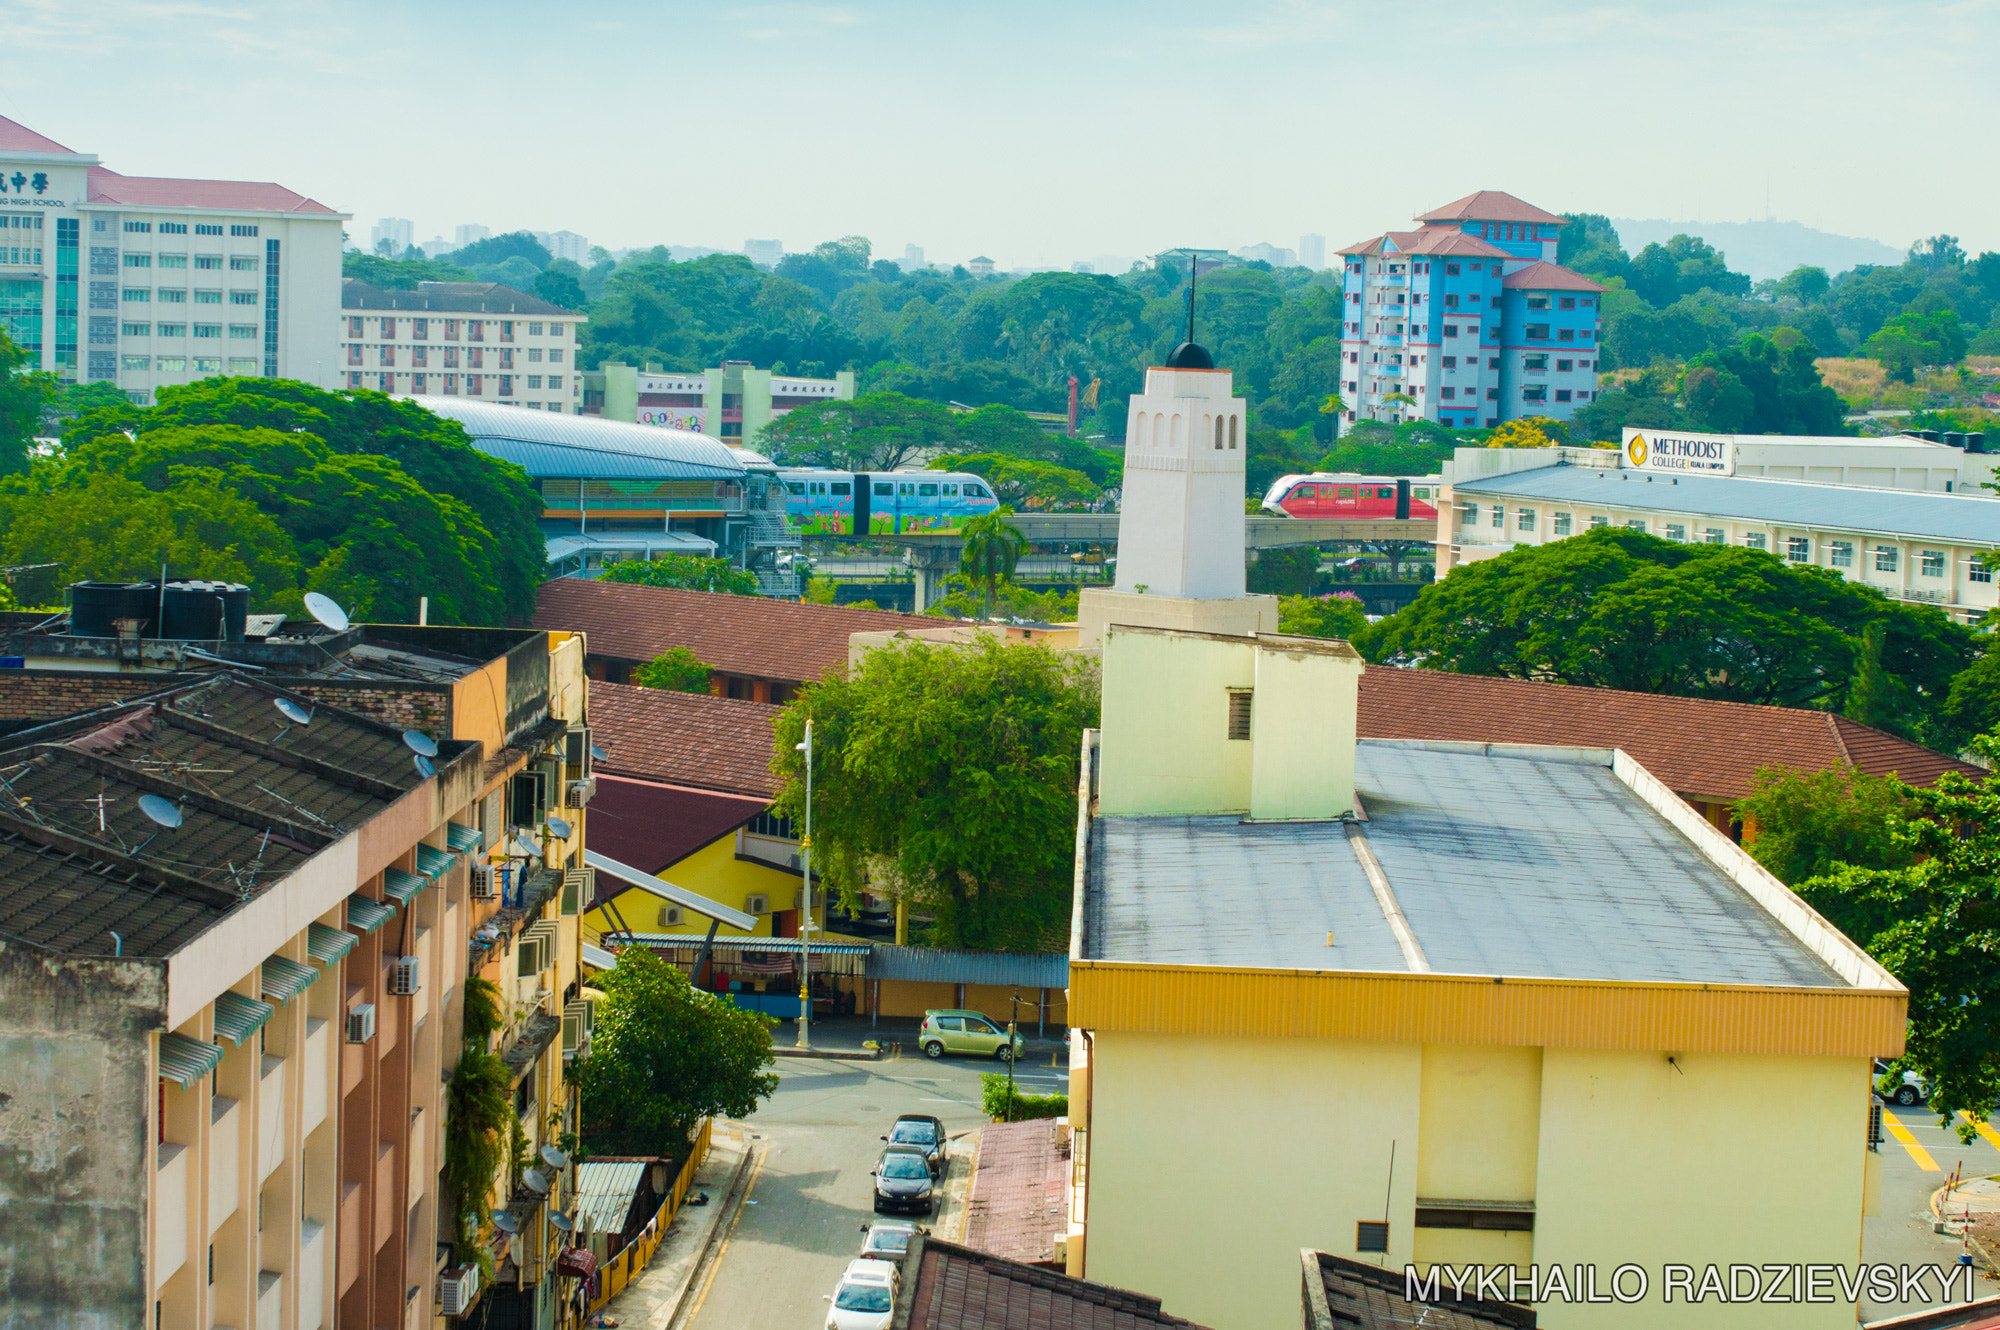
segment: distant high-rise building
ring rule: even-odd
[[[545,247],[554,259],[565,259],[582,265],[586,263],[589,247],[588,238],[573,232],[565,230],[553,232],[536,231],[532,233],[535,239]]]
[[[379,220],[371,229],[371,250],[381,254],[386,241],[390,255],[399,256],[414,243],[414,233],[413,222],[408,219],[386,217]]]
[[[782,242],[777,239],[745,239],[742,253],[755,265],[762,268],[775,268],[782,258],[784,253]]]
[[[1294,267],[1297,262],[1297,256],[1293,250],[1275,246],[1265,242],[1239,248],[1233,252],[1235,257],[1248,261],[1259,261],[1267,263],[1276,268]]]
[[[1092,264],[1089,261],[1079,260],[1071,262],[1070,269],[1071,272],[1089,274],[1094,271]]]
[[[913,272],[923,269],[926,265],[924,248],[913,244],[906,244],[900,266],[906,272]]]
[[[1299,240],[1297,255],[1298,264],[1311,270],[1319,270],[1325,267],[1326,240],[1322,234],[1308,233],[1301,236]]]
[[[454,249],[454,244],[441,236],[436,236],[422,243],[419,247],[427,258],[435,258]]]
[[[461,224],[455,228],[456,247],[462,247],[490,237],[491,231],[487,226],[479,224]]]

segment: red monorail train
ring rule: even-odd
[[[1442,476],[1401,477],[1339,473],[1315,473],[1306,475],[1288,475],[1276,480],[1264,498],[1262,507],[1269,512],[1301,518],[1335,518],[1340,517],[1396,519],[1398,480],[1408,480],[1411,488],[1408,517],[1412,520],[1437,518],[1435,503],[1444,482]]]

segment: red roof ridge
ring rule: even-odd
[[[1503,287],[1510,289],[1553,290],[1574,290],[1601,293],[1608,289],[1600,283],[1555,263],[1542,259],[1503,277]]]
[[[1481,190],[1418,216],[1416,220],[1426,222],[1438,221],[1491,220],[1514,222],[1533,222],[1560,226],[1568,224],[1565,218],[1534,206],[1504,191]]]
[[[27,152],[75,155],[72,150],[9,118],[0,115],[0,151]]]
[[[1839,723],[1840,718],[1834,713],[1825,713],[1826,723],[1833,740],[1843,760],[1850,769],[1856,766],[1853,756],[1847,745]]]

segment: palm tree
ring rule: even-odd
[[[985,616],[991,619],[997,581],[1011,579],[1026,544],[1025,537],[1006,520],[1012,509],[1004,507],[995,512],[966,519],[961,528],[962,543],[961,573],[970,580],[983,582],[985,586]]]

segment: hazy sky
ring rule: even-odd
[[[1007,267],[1189,245],[1293,244],[1309,230],[1339,247],[1479,188],[1504,189],[1551,210],[1735,221],[1763,214],[1767,183],[1775,216],[1898,245],[1944,230],[1974,249],[2000,248],[2000,180],[1990,143],[2000,119],[2000,0],[1948,4],[1767,0],[1651,4],[1114,0],[1056,3],[665,4],[337,0],[0,0],[0,112],[127,173],[275,179],[350,213],[359,244],[382,214],[413,218],[419,240],[469,221],[506,229],[572,229],[610,247],[662,242],[736,249],[745,237],[779,237],[790,250],[860,232],[886,257],[913,241],[939,261],[986,253]]]

